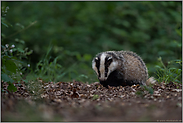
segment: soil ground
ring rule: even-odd
[[[120,122],[127,121],[148,121],[155,122],[159,121],[164,122],[182,122],[182,84],[176,84],[172,82],[168,84],[162,83],[158,84],[158,83],[150,87],[146,87],[137,85],[121,87],[109,87],[108,89],[104,87],[97,82],[90,84],[75,81],[71,82],[63,82],[51,83],[53,82],[46,83],[40,79],[36,82],[31,82],[28,84],[22,81],[21,83],[15,83],[17,90],[16,92],[8,92],[7,88],[8,84],[2,81],[1,104],[1,121],[57,121],[101,121],[105,122],[120,121]]]

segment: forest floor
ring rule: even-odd
[[[145,87],[137,85],[121,87],[109,87],[108,89],[104,87],[97,82],[90,84],[75,81],[71,82],[63,82],[51,83],[53,82],[46,83],[40,79],[36,82],[31,82],[28,84],[22,81],[21,83],[15,83],[17,90],[16,92],[8,92],[7,88],[8,84],[2,81],[1,104],[1,121],[43,121],[77,121],[75,122],[84,121],[101,121],[106,122],[119,121],[121,122],[126,121],[148,121],[155,122],[159,121],[166,122],[182,122],[182,84],[176,84],[172,82],[168,84],[163,83],[163,82],[159,84],[157,83],[151,87]]]

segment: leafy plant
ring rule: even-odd
[[[16,81],[17,82],[19,82],[22,78],[22,76],[25,70],[25,68],[29,68],[30,65],[25,62],[21,59],[26,58],[27,58],[27,55],[29,55],[33,52],[32,51],[28,51],[28,48],[25,48],[24,50],[17,48],[13,45],[9,47],[9,46],[7,43],[6,46],[2,45],[1,46],[1,58],[2,62],[1,69],[1,75],[2,79],[4,82],[8,82],[9,86],[8,90],[9,89],[10,90],[17,91],[12,83]]]
[[[166,67],[165,65],[162,61],[162,59],[160,56],[158,59],[159,63],[160,62],[162,66],[160,66],[156,65],[157,70],[156,72],[157,78],[158,76],[157,81],[160,82],[164,81],[166,83],[173,81],[172,82],[182,83],[182,69],[179,67],[182,67],[182,61],[180,60],[173,60],[167,63],[169,64]],[[175,64],[176,62],[176,65],[180,65],[177,67],[169,67],[173,64]]]
[[[95,94],[92,99],[93,100],[97,100],[99,97],[99,95]]]
[[[14,2],[2,1],[2,6],[9,6],[13,11],[8,12],[7,20],[9,20],[17,28],[11,29],[11,34],[5,25],[2,28],[3,33],[7,34],[12,38],[16,36],[17,39],[22,39],[26,40],[26,47],[32,48],[34,52],[30,57],[31,66],[36,70],[36,65],[47,51],[51,42],[55,51],[49,54],[54,58],[61,55],[72,56],[72,58],[64,57],[58,59],[57,63],[59,63],[67,69],[78,60],[79,62],[79,57],[88,54],[93,57],[98,52],[109,50],[131,50],[140,55],[149,66],[148,67],[150,74],[154,74],[155,70],[154,66],[158,63],[153,59],[159,56],[163,57],[165,62],[171,59],[178,59],[181,54],[181,37],[176,33],[175,29],[182,27],[182,2],[178,1],[169,1],[145,2],[147,1],[135,2],[118,1],[110,2],[64,2],[60,1],[56,2],[51,1],[47,2],[34,1]],[[86,61],[80,61],[79,66],[76,70],[77,65],[72,68],[71,78],[73,78],[77,75],[83,74],[89,72],[88,78],[92,78],[91,61],[84,60]],[[34,22],[37,22],[35,26],[31,26],[27,29],[24,25],[28,23],[34,24]],[[63,50],[60,49],[56,51],[55,47],[62,47]],[[78,53],[77,57],[68,53]],[[14,40],[6,40],[8,42],[13,44]],[[175,40],[179,43],[179,48],[177,48],[176,44]],[[54,8],[50,12],[48,8]],[[18,33],[15,33],[18,30],[23,30]],[[69,78],[69,74],[66,74],[67,78]],[[88,66],[90,67],[81,68],[84,66]],[[66,15],[65,12],[69,12]],[[12,26],[6,24],[10,27]],[[17,34],[12,36],[12,34]]]
[[[57,64],[58,59],[60,59],[60,56],[58,56],[51,61],[52,60],[52,56],[51,58],[50,53],[52,49],[52,47],[50,47],[46,54],[44,58],[38,62],[36,66],[36,70],[34,71],[37,76],[38,77],[42,78],[44,80],[50,81],[54,81],[54,82],[59,80],[59,79],[65,75],[64,69],[65,70],[58,62]]]
[[[141,86],[140,90],[137,91],[136,94],[137,95],[143,98],[145,94],[144,90],[145,91],[146,91],[150,94],[152,95],[154,92],[154,90],[151,85],[147,86],[141,85],[140,88]]]
[[[86,67],[83,62],[86,61],[90,61],[91,59],[91,55],[86,54],[83,56],[82,56],[77,52],[73,52],[65,50],[62,50],[60,55],[54,58],[51,56],[51,52],[52,50],[54,51],[55,49],[53,50],[53,46],[50,46],[45,56],[36,64],[36,68],[35,71],[31,71],[33,72],[29,75],[27,77],[28,81],[30,79],[35,79],[40,77],[42,79],[46,81],[50,81],[54,82],[61,81],[72,81],[73,79],[79,81],[84,81],[84,82],[88,80],[89,78],[86,74],[78,73],[78,68],[82,68],[83,69]],[[60,64],[61,61],[67,59],[72,59],[75,57],[79,60],[75,62],[76,63],[70,65],[67,69]]]
[[[4,38],[5,40],[6,36],[4,33],[1,33],[2,37],[2,42],[3,44],[1,44],[1,58],[2,62],[1,67],[1,75],[2,81],[6,82],[9,84],[8,89],[10,91],[14,91],[14,93],[17,89],[14,85],[13,83],[15,82],[19,82],[22,78],[23,72],[25,72],[25,68],[29,68],[31,66],[23,59],[27,59],[27,56],[31,54],[34,51],[27,49],[29,48],[22,48],[16,47],[13,43],[12,45],[8,44],[3,45],[4,43]],[[13,26],[7,22],[9,21],[6,21],[5,17],[9,8],[10,7],[3,7],[1,8],[3,11],[1,15],[1,24],[7,28],[8,28],[11,30],[8,25]],[[21,40],[15,39],[15,42],[20,43],[25,43]]]
[[[5,18],[9,9],[9,6],[3,7],[5,6],[1,7],[1,24],[5,26],[6,27],[13,26],[8,22],[7,22]],[[2,34],[2,36],[3,36],[3,35]]]
[[[6,6],[2,10],[2,16],[1,20],[2,30],[2,45],[8,44],[11,45],[16,45],[17,50],[25,50],[26,46],[34,51],[29,57],[29,64],[31,64],[32,72],[27,78],[32,79],[38,77],[38,72],[42,77],[45,76],[46,80],[52,81],[56,81],[60,80],[65,81],[72,81],[73,79],[81,81],[87,81],[91,82],[98,81],[91,67],[91,58],[95,56],[96,53],[108,50],[130,50],[135,52],[141,56],[148,66],[150,77],[156,70],[154,66],[159,63],[153,58],[163,57],[165,63],[173,59],[181,59],[182,49],[182,39],[180,35],[182,34],[182,2],[172,1],[164,2],[166,1],[148,2],[143,1],[141,2],[128,2],[124,1],[104,2],[51,2],[42,2],[38,1],[28,2],[27,1],[21,2],[14,2],[2,1],[2,6]],[[53,50],[45,60],[47,60],[45,64],[42,56],[48,51],[50,44],[53,46]],[[17,59],[21,59],[22,62],[27,63],[27,61],[23,58],[18,58],[16,55]],[[66,73],[61,77],[56,76],[59,74]],[[52,75],[57,78],[47,78]],[[54,8],[50,12],[48,8]],[[12,11],[7,12],[10,7]],[[58,67],[57,64],[59,64],[63,67]],[[39,62],[39,68],[36,67]],[[27,26],[24,26],[29,23],[31,23]],[[42,70],[44,73],[40,74]],[[66,15],[65,12],[69,12]],[[40,68],[44,66],[46,68]],[[21,70],[22,73],[25,70]],[[11,23],[10,25],[7,20]],[[49,72],[44,71],[48,70]]]

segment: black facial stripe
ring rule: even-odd
[[[108,69],[109,68],[105,66],[105,77],[107,77]]]
[[[104,62],[105,66],[105,77],[107,77],[108,69],[108,68],[112,62],[112,59],[108,59],[110,58],[108,57],[105,58],[105,64]]]
[[[99,76],[98,74],[99,78],[101,75],[99,68],[100,68],[100,58],[99,57],[95,57],[98,59],[95,59],[95,61],[98,72]]]
[[[116,55],[112,52],[108,52],[107,54],[111,56],[116,59],[117,59]]]

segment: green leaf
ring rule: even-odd
[[[16,65],[12,60],[5,60],[4,63],[5,61],[4,65],[6,66],[6,69],[14,73],[16,73],[17,66]]]
[[[9,85],[7,89],[10,91],[14,91],[13,92],[17,91],[17,89],[12,83],[8,82]]]
[[[14,82],[7,74],[3,73],[2,75],[1,73],[2,80],[6,81],[4,82],[9,82],[13,83]]]
[[[1,22],[4,26],[9,27],[6,23],[2,22]]]
[[[149,92],[151,94],[155,93],[154,92],[153,88],[152,87],[144,86],[143,86],[145,90]]]
[[[99,95],[94,95],[92,99],[93,100],[95,100],[99,98]]]
[[[143,91],[137,91],[136,94],[137,95],[141,97],[143,97],[144,93]]]
[[[25,54],[28,55],[32,54],[33,50],[30,50],[30,51]]]
[[[24,53],[24,50],[20,48],[17,48],[18,51],[22,53]]]

